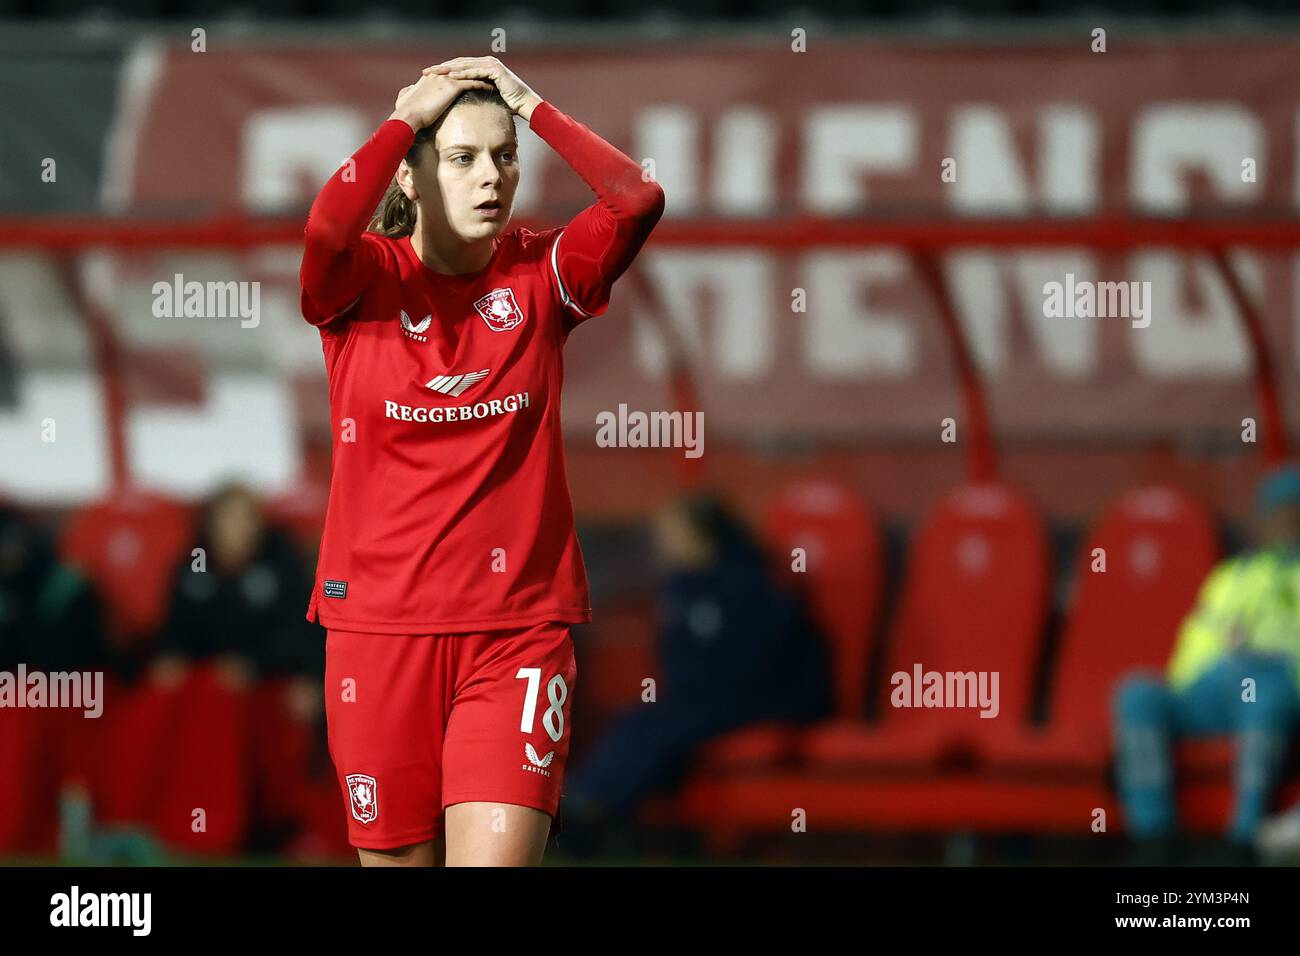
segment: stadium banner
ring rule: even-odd
[[[1104,54],[1078,42],[885,46],[865,41],[823,43],[802,54],[782,44],[717,49],[573,46],[500,55],[545,98],[642,162],[667,192],[666,223],[747,223],[768,217],[934,217],[1154,215],[1178,217],[1211,206],[1245,216],[1293,215],[1300,200],[1300,45],[1286,41],[1132,42],[1114,36]],[[938,434],[943,419],[962,417],[951,361],[932,304],[904,249],[876,244],[750,241],[738,238],[705,245],[652,238],[643,263],[695,376],[711,436],[756,439],[788,434],[841,441]],[[1236,441],[1244,419],[1258,414],[1250,384],[1251,354],[1230,297],[1207,255],[1151,246],[1124,251],[1081,245],[954,249],[942,257],[961,324],[988,383],[993,423],[1002,438],[1127,436],[1196,428]],[[234,469],[266,489],[289,487],[301,477],[303,448],[328,428],[319,336],[297,316],[297,247],[283,244],[245,251],[105,250],[80,258],[79,279],[123,342],[128,446],[133,471],[168,489],[193,494]],[[318,187],[389,114],[396,91],[427,66],[465,50],[378,43],[347,47],[268,43],[231,52],[144,41],[124,55],[102,151],[101,211],[132,216],[303,216]],[[0,482],[20,495],[80,498],[103,486],[104,407],[86,326],[59,270],[37,251],[0,251],[7,358],[18,373],[0,408],[0,434],[19,454],[0,457]],[[569,440],[593,443],[601,412],[670,408],[666,340],[625,279],[605,315],[578,328],[566,349],[565,415]],[[1237,250],[1231,256],[1259,307],[1289,407],[1296,407],[1300,354],[1300,250]],[[522,179],[514,217],[537,228],[560,225],[592,198],[584,183],[520,121]],[[190,317],[158,305],[186,282],[257,284],[219,316]],[[52,416],[83,433],[62,452],[40,445],[40,422]],[[51,117],[49,136],[79,146]],[[242,434],[250,420],[267,430],[253,443]]]

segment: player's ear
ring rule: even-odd
[[[407,198],[413,201],[418,200],[419,196],[418,191],[415,186],[413,171],[404,158],[399,164],[396,179],[399,187]]]

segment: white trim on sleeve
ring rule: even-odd
[[[563,230],[559,231],[552,246],[550,260],[554,276],[561,295],[562,304],[571,308],[581,316],[585,318],[593,317],[593,314],[586,311],[570,296],[560,276],[558,268],[558,246]]]

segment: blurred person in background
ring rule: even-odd
[[[20,662],[32,670],[55,672],[104,669],[110,661],[100,621],[99,604],[89,583],[73,569],[60,563],[48,535],[18,511],[0,503],[0,670],[13,671]]]
[[[159,640],[152,678],[165,691],[180,688],[193,666],[212,666],[221,685],[243,693],[236,707],[247,707],[253,737],[245,741],[251,817],[247,846],[252,851],[291,852],[291,841],[304,836],[305,789],[314,777],[333,774],[326,756],[324,695],[324,631],[301,614],[302,595],[310,589],[310,574],[292,539],[268,524],[256,495],[246,486],[232,481],[216,491],[205,506],[197,543],[202,553],[187,555],[176,569],[169,611]]]
[[[1195,608],[1184,621],[1164,680],[1136,674],[1121,681],[1115,700],[1117,775],[1128,831],[1137,844],[1135,860],[1170,861],[1176,828],[1171,746],[1178,740],[1230,734],[1236,736],[1235,795],[1226,849],[1234,862],[1250,862],[1252,843],[1279,775],[1300,705],[1300,468],[1287,467],[1267,477],[1258,488],[1254,532],[1257,547],[1219,563],[1202,586]]]
[[[14,509],[0,503],[0,670],[13,675],[21,664],[30,672],[60,673],[117,671],[123,662],[111,655],[102,624],[100,602],[89,582],[74,569],[58,561],[50,536],[31,519]],[[89,815],[86,776],[89,771],[88,753],[97,737],[80,735],[96,723],[82,724],[83,710],[61,710],[73,723],[12,724],[33,712],[5,708],[0,711],[0,739],[11,781],[25,791],[22,798],[4,801],[4,813],[41,828],[32,815],[34,808],[60,807],[60,846],[66,852],[84,852],[85,841],[69,841],[63,819],[71,806],[84,822]],[[99,689],[96,704],[87,703],[102,717],[105,701]],[[39,758],[22,744],[34,735]],[[14,743],[29,756],[19,759],[9,745]]]
[[[169,613],[159,642],[153,677],[166,687],[179,686],[190,664],[212,662],[228,688],[248,688],[257,677],[289,677],[290,710],[313,719],[323,712],[324,643],[322,631],[304,620],[300,611],[301,595],[309,588],[309,575],[292,542],[265,523],[260,505],[250,489],[233,482],[217,491],[206,506],[199,543],[202,561],[188,555],[176,571]]]
[[[659,659],[664,688],[655,700],[639,703],[614,720],[570,779],[565,796],[567,832],[574,853],[591,851],[601,829],[626,822],[647,796],[680,783],[698,749],[709,740],[748,724],[769,720],[809,722],[829,716],[833,705],[828,663],[823,643],[800,601],[777,586],[768,570],[764,554],[745,527],[715,494],[703,494],[675,501],[655,515],[654,536],[657,555],[666,573],[659,596]]]

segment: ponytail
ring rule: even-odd
[[[417,204],[407,197],[394,179],[389,185],[369,226],[369,230],[388,238],[401,238],[414,234],[417,218]],[[410,148],[404,158],[408,166],[418,166],[423,146],[433,141],[441,122],[418,130]]]
[[[369,226],[369,231],[377,233],[388,238],[400,238],[413,235],[416,223],[416,204],[405,195],[394,180],[389,185],[380,205]]]

